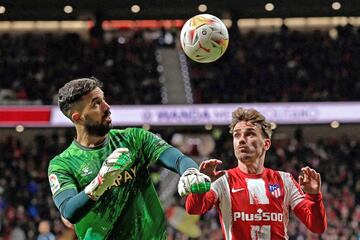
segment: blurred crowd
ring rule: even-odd
[[[1,174],[0,181],[0,239],[9,240],[23,240],[27,239],[42,240],[41,235],[56,235],[58,239],[71,239],[66,237],[71,233],[65,226],[60,217],[56,208],[53,203],[49,189],[47,174],[47,167],[50,159],[64,147],[66,142],[72,141],[70,136],[65,140],[66,134],[60,138],[56,133],[48,137],[41,135],[39,130],[39,134],[33,136],[29,139],[24,139],[10,135],[2,137],[0,141],[0,170]],[[50,240],[54,238],[46,238]]]
[[[74,78],[95,76],[104,82],[106,94],[113,104],[155,104],[161,102],[156,57],[156,42],[150,38],[145,38],[143,32],[132,32],[127,34],[126,38],[119,35],[113,36],[106,40],[101,40],[92,38],[86,39],[75,33],[61,34],[22,34],[18,35],[2,34],[0,44],[0,74],[1,78],[0,85],[0,97],[2,104],[12,103],[16,105],[16,101],[22,103],[26,102],[38,104],[56,104],[56,96],[58,88]]]
[[[357,28],[347,25],[332,30],[302,31],[289,30],[286,26],[271,32],[261,32],[251,31],[243,33],[237,29],[231,28],[229,46],[223,57],[213,63],[201,64],[188,60],[194,103],[266,102],[319,101],[348,101],[359,100],[360,92],[360,85],[357,80],[360,76],[360,32]],[[161,46],[174,47],[175,30],[155,30],[145,29],[119,32],[99,38],[86,38],[75,33],[61,34],[1,34],[0,51],[0,73],[1,77],[0,88],[0,98],[5,105],[7,100],[28,101],[39,104],[55,104],[57,88],[73,78],[93,75],[105,82],[105,91],[113,104],[161,104],[161,87],[156,50]]]
[[[45,135],[40,130],[29,139],[13,135],[1,136],[0,141],[0,185],[0,239],[7,240],[38,239],[43,234],[53,235],[60,239],[73,239],[73,233],[71,229],[65,227],[56,208],[53,203],[47,177],[47,167],[50,159],[56,154],[62,151],[72,139],[73,134],[70,129]],[[302,166],[309,165],[321,173],[322,179],[324,199],[328,218],[328,229],[321,237],[310,233],[292,217],[289,227],[289,235],[291,240],[312,239],[351,239],[355,240],[360,238],[360,140],[346,137],[336,138],[331,137],[318,139],[304,140],[300,128],[292,136],[280,138],[274,135],[272,147],[268,154],[266,166],[290,172],[296,180]],[[209,239],[222,239],[221,230],[215,208],[200,218],[197,225],[201,232],[200,238],[193,238],[198,240]],[[209,157],[215,157],[224,161],[223,168],[227,169],[235,166],[236,162],[232,152],[232,144],[231,137],[228,133],[224,133],[215,139],[215,149]],[[169,224],[168,239],[190,239],[175,226]],[[183,207],[184,199],[180,199],[177,195],[176,189],[173,189],[175,206]],[[160,179],[158,184],[162,184]]]
[[[360,53],[359,43],[360,37],[360,31],[350,25],[343,27],[339,27],[331,32],[327,31],[299,31],[289,30],[285,25],[278,31],[264,33],[253,31],[242,33],[236,29],[229,32],[230,36],[229,46],[223,57],[211,64],[199,64],[189,60],[191,70],[190,77],[192,82],[194,98],[194,103],[261,102],[325,101],[351,101],[360,99],[360,85],[357,81],[360,77],[359,67]]]

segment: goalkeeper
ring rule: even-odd
[[[49,180],[54,202],[63,217],[74,224],[75,231],[79,239],[143,239],[166,239],[166,226],[164,214],[147,169],[150,164],[157,163],[181,175],[178,191],[182,197],[192,192],[197,193],[203,193],[210,190],[210,178],[199,172],[197,164],[191,159],[155,135],[141,128],[129,128],[122,130],[112,129],[110,113],[110,107],[105,100],[101,82],[94,78],[84,78],[70,81],[59,90],[58,101],[62,113],[72,121],[76,129],[76,137],[68,148],[51,160],[48,169]]]

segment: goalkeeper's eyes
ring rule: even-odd
[[[92,99],[90,107],[94,109],[100,105],[105,104],[103,105],[108,105],[104,97],[97,97],[93,99]]]
[[[96,99],[96,100],[92,102],[92,106],[93,108],[97,106],[97,105],[101,105],[101,103],[105,100],[100,99]]]

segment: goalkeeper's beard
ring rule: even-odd
[[[112,128],[113,127],[111,122],[109,123],[100,123],[86,122],[84,126],[89,135],[98,137],[102,137],[106,135]]]

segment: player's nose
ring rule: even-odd
[[[104,106],[102,106],[104,111],[106,111],[110,110],[110,105],[105,101],[103,101],[102,105]]]
[[[246,142],[246,140],[244,135],[240,135],[238,139],[238,143],[241,144],[247,143]]]

